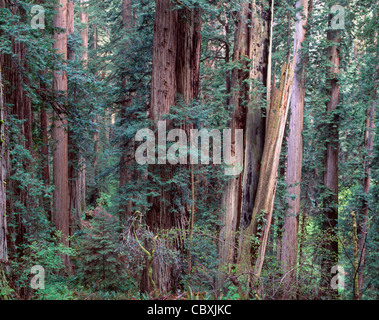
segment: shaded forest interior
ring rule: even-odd
[[[198,0],[0,0],[0,300],[67,300],[176,299],[343,300],[378,299],[379,279],[379,165],[379,144],[376,139],[378,67],[378,2],[373,0],[232,0],[228,1]]]

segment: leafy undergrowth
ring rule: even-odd
[[[56,284],[43,290],[40,290],[34,297],[35,300],[167,300],[171,301],[178,300],[212,300],[216,298],[211,293],[205,292],[185,292],[173,294],[163,294],[155,297],[153,294],[141,293],[125,293],[113,291],[93,291],[82,288],[75,288],[71,289],[66,285],[57,282]],[[220,300],[239,300],[241,296],[235,295],[231,296],[221,296],[217,298]]]

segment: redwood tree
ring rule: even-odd
[[[5,134],[5,112],[3,96],[3,89],[2,75],[1,64],[0,66],[0,136],[2,137],[0,143],[0,270],[2,267],[2,263],[7,262],[8,258],[7,249],[7,225],[6,202],[6,192],[5,188],[6,172],[5,146],[4,136]]]
[[[234,43],[233,61],[239,63],[240,67],[236,67],[232,72],[231,80],[232,94],[230,102],[233,108],[230,124],[232,131],[232,144],[235,144],[235,129],[244,129],[243,163],[237,164],[243,167],[243,171],[237,176],[233,176],[227,184],[222,201],[222,205],[225,210],[225,214],[222,218],[222,222],[220,234],[220,266],[229,273],[236,254],[235,247],[235,235],[238,229],[243,233],[250,223],[256,195],[258,184],[265,133],[265,120],[263,116],[262,106],[258,102],[261,97],[259,86],[266,86],[267,82],[268,55],[270,12],[264,6],[253,1],[246,1],[241,3],[241,10],[238,14]]]
[[[121,194],[125,193],[125,186],[132,181],[133,172],[132,168],[134,160],[132,152],[134,148],[132,141],[132,139],[123,139],[121,144],[122,152],[120,162],[120,177],[119,186]],[[133,21],[132,6],[131,0],[123,0],[122,5],[122,23],[126,34],[131,29]],[[122,123],[125,124],[133,119],[133,115],[130,111],[130,107],[132,100],[132,94],[129,90],[122,98],[122,102],[120,114]],[[132,200],[125,201],[123,197],[119,208],[120,214],[124,221],[132,212]],[[125,74],[122,81],[123,90],[126,90],[127,84],[127,77]],[[127,45],[124,50],[128,50]]]
[[[164,116],[170,113],[170,108],[180,101],[187,104],[197,97],[199,85],[200,43],[201,43],[200,28],[201,21],[200,16],[200,8],[190,9],[186,7],[174,10],[175,4],[169,0],[158,0],[156,4],[156,8],[154,24],[153,59],[151,99],[150,115],[155,125]],[[186,197],[175,182],[166,183],[174,176],[176,170],[172,164],[152,166],[151,172],[159,177],[160,183],[159,191],[161,195],[151,197],[152,206],[147,213],[147,225],[155,234],[159,234],[165,230],[176,228],[183,232],[187,230],[190,212],[190,204],[185,202]],[[175,273],[179,271],[171,264],[155,258],[152,264],[152,278],[155,283],[156,289],[166,292],[176,288]],[[152,284],[145,269],[141,285],[142,290],[147,291],[153,289]],[[177,238],[174,242],[172,249],[182,253],[184,246],[182,238]],[[167,129],[174,127],[174,123],[167,121]],[[174,193],[178,193],[175,200],[181,204],[175,204]],[[183,129],[188,130],[189,126],[184,125]]]
[[[69,221],[70,217],[69,210],[69,197],[68,174],[68,145],[67,122],[65,114],[62,105],[60,110],[55,110],[54,117],[52,135],[55,144],[53,150],[53,182],[54,186],[53,201],[54,203],[52,217],[53,222],[57,229],[62,232],[62,243],[68,246],[69,244],[67,237],[69,236]],[[60,0],[55,12],[54,19],[54,27],[62,29],[54,31],[54,48],[58,54],[62,55],[63,61],[67,61],[67,0]],[[53,89],[55,90],[57,97],[62,97],[66,95],[67,87],[67,75],[65,71],[61,70],[55,70],[53,74]],[[70,266],[69,256],[64,255],[64,262],[67,268]]]
[[[321,294],[329,298],[336,298],[338,294],[337,290],[333,289],[330,285],[332,277],[331,268],[338,264],[338,242],[336,229],[338,220],[338,167],[339,145],[339,135],[338,126],[339,120],[338,111],[340,88],[339,82],[340,64],[340,52],[339,45],[341,42],[341,31],[330,29],[327,33],[327,38],[330,43],[327,52],[330,63],[329,78],[329,87],[327,90],[328,101],[326,105],[326,114],[330,119],[326,125],[326,132],[328,139],[326,143],[325,161],[324,168],[323,183],[325,190],[323,216],[323,228],[326,233],[326,236],[323,245],[324,252],[321,264]]]

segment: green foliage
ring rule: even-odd
[[[75,256],[76,253],[74,249],[66,247],[61,241],[61,232],[55,232],[53,236],[45,238],[40,237],[36,240],[30,242],[19,246],[19,253],[10,260],[10,271],[7,275],[11,288],[16,288],[28,293],[32,298],[49,300],[54,298],[59,299],[66,295],[64,287],[62,285],[62,291],[55,291],[62,284],[59,276],[65,269],[62,258],[62,255]],[[30,290],[31,274],[31,268],[36,265],[38,265],[44,268],[45,274],[45,289]]]
[[[120,238],[119,227],[117,219],[104,211],[103,209],[97,208],[94,211],[89,227],[85,229],[79,246],[77,263],[78,267],[77,276],[80,283],[96,290],[124,290],[128,285],[122,259],[118,251],[120,244]]]
[[[0,296],[40,299],[120,299],[129,296],[149,299],[149,294],[137,295],[140,280],[146,264],[146,251],[154,254],[155,261],[173,264],[177,273],[178,288],[188,293],[185,297],[189,299],[243,299],[253,293],[249,285],[251,275],[240,275],[234,270],[229,274],[219,266],[219,249],[220,217],[225,213],[220,204],[228,177],[224,175],[222,166],[203,165],[151,168],[134,163],[127,168],[133,173],[129,182],[120,187],[121,159],[125,154],[134,155],[134,136],[139,129],[153,127],[149,113],[150,103],[155,1],[133,0],[133,23],[127,31],[122,24],[122,0],[89,1],[89,25],[82,25],[79,15],[85,8],[75,1],[75,33],[68,38],[68,47],[75,52],[75,59],[66,61],[53,50],[53,21],[55,1],[44,2],[46,30],[33,30],[30,25],[30,9],[35,2],[20,1],[8,3],[0,11],[0,56],[12,60],[12,67],[22,79],[22,87],[31,100],[32,140],[27,142],[24,127],[28,120],[10,103],[6,104],[5,137],[0,137],[0,142],[6,145],[7,171],[7,214],[10,268],[5,274],[10,285],[1,287]],[[378,255],[379,247],[377,214],[379,209],[379,147],[375,139],[373,156],[366,150],[364,142],[366,111],[371,103],[377,104],[377,36],[378,24],[376,2],[371,0],[349,1],[314,1],[301,54],[306,71],[306,84],[301,205],[299,216],[299,255],[296,273],[297,282],[289,288],[283,287],[283,274],[280,263],[280,254],[284,215],[288,207],[287,185],[285,181],[286,163],[286,141],[282,147],[272,225],[261,281],[263,299],[278,299],[285,290],[291,290],[300,299],[318,299],[322,245],[326,236],[322,228],[324,201],[330,193],[323,186],[325,143],[330,140],[327,129],[338,117],[339,135],[339,214],[337,235],[340,247],[339,259],[347,272],[346,289],[340,296],[345,299],[352,299],[352,234],[351,211],[359,212],[363,203],[368,203],[369,210],[363,299],[377,299],[379,283]],[[235,0],[223,2],[183,0],[176,2],[176,8],[200,8],[202,16],[201,71],[200,98],[185,104],[179,96],[167,117],[177,128],[187,123],[198,129],[228,129],[232,108],[230,101],[233,92],[243,88],[228,88],[234,70],[242,66],[241,61],[232,61],[236,21],[243,2]],[[70,152],[78,159],[70,159],[70,170],[86,168],[87,216],[89,220],[83,222],[84,228],[70,238],[70,249],[62,245],[49,217],[53,190],[52,181],[44,181],[42,174],[47,164],[51,164],[51,152],[55,142],[49,140],[50,155],[42,156],[43,141],[40,114],[44,108],[51,120],[58,109],[66,115]],[[155,234],[147,228],[144,217],[133,231],[131,220],[121,221],[121,206],[132,203],[132,211],[150,212],[151,198],[170,193],[165,205],[173,216],[195,206],[195,219],[192,234],[188,230],[172,229]],[[334,114],[326,114],[331,65],[326,51],[332,44],[326,40],[330,7],[338,2],[345,7],[345,30],[341,31],[341,73],[338,78],[341,89],[339,106]],[[292,52],[296,1],[275,1],[272,67],[275,80],[279,80],[280,66]],[[37,263],[46,269],[46,289],[35,291],[30,289],[30,268]],[[68,95],[55,94],[52,89],[53,71],[65,70],[68,80]],[[265,106],[265,89],[261,84],[247,79],[245,84],[251,87],[255,106]],[[81,59],[83,51],[80,34],[85,28],[89,29],[89,61],[85,64]],[[370,194],[363,193],[362,182],[365,176],[364,161],[371,163],[372,178]],[[72,257],[75,274],[63,276],[62,254]],[[257,234],[250,240],[254,248],[258,245],[264,221],[263,213],[258,216]],[[4,79],[5,96],[14,90],[15,84]],[[24,45],[23,61],[15,51],[15,43]],[[184,252],[180,254],[172,244],[183,239]],[[193,199],[189,175],[194,175],[195,195]],[[217,281],[221,275],[226,277],[220,292]],[[257,92],[263,97],[259,102],[255,100]],[[132,97],[126,109],[126,97]],[[85,163],[78,161],[81,156]]]

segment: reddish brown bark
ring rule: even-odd
[[[26,76],[29,69],[27,58],[27,52],[25,44],[17,41],[15,37],[10,36],[11,48],[13,55],[7,54],[1,54],[1,60],[3,81],[12,85],[4,86],[3,99],[4,104],[10,106],[7,110],[7,116],[12,115],[18,120],[22,121],[18,126],[18,138],[13,137],[11,138],[20,140],[20,145],[32,155],[32,123],[31,100],[24,88],[29,85],[29,80]],[[29,196],[29,187],[24,187],[20,188],[20,181],[8,179],[16,172],[10,166],[11,161],[8,148],[5,153],[7,160],[7,186],[12,192],[15,195],[7,201],[7,209],[8,213],[14,215],[16,223],[9,227],[9,232],[17,235],[9,239],[8,247],[9,251],[23,250],[16,246],[25,243],[25,235],[27,231],[27,223],[29,216],[30,209],[35,205],[34,199]],[[13,14],[22,16],[26,14],[19,5],[15,4],[8,7]],[[17,159],[22,162],[23,169],[26,171],[31,171],[31,162],[29,158]],[[17,204],[25,208],[23,212],[16,215],[15,205]],[[0,6],[5,5],[0,2]]]
[[[88,25],[89,13],[87,12],[88,8],[88,5],[86,5],[87,1],[85,0],[81,0],[81,5],[80,20],[83,25],[84,23],[84,27],[81,31],[81,37],[83,50],[82,57],[81,56],[84,66],[86,66],[88,61],[88,33],[89,35],[88,29]]]
[[[329,99],[326,110],[327,115],[333,119],[327,126],[326,131],[328,139],[326,145],[324,183],[325,189],[327,193],[324,200],[324,208],[323,215],[324,221],[323,228],[326,233],[325,240],[323,245],[324,253],[321,264],[321,295],[330,299],[338,297],[338,291],[331,288],[330,284],[333,276],[330,269],[338,263],[338,243],[336,227],[338,220],[338,171],[339,137],[338,128],[339,118],[337,110],[339,102],[339,97],[340,87],[338,82],[340,61],[339,49],[338,45],[341,40],[340,31],[336,30],[329,30],[327,36],[332,45],[328,49],[329,58],[331,65],[330,72],[330,76],[328,93]]]
[[[63,110],[60,112],[54,111],[54,120],[52,133],[52,137],[55,143],[53,150],[53,182],[54,186],[53,199],[53,215],[52,220],[57,230],[61,231],[62,238],[61,240],[64,245],[69,246],[68,238],[69,234],[69,221],[70,217],[69,210],[69,197],[68,174],[68,135],[66,130],[67,122]],[[61,0],[55,10],[54,21],[54,27],[63,29],[63,32],[54,31],[54,48],[58,54],[61,54],[63,59],[67,61],[67,0]],[[53,72],[53,88],[57,95],[62,96],[66,94],[67,88],[67,76],[65,72],[61,70]],[[70,261],[68,255],[63,256],[65,267],[70,268]]]
[[[184,9],[174,10],[174,4],[169,0],[156,1],[156,9],[154,27],[152,85],[151,106],[151,117],[155,124],[166,114],[170,112],[170,108],[177,102],[178,97],[186,103],[191,103],[198,93],[200,53],[200,28],[201,22],[199,9]],[[147,224],[152,231],[157,234],[173,228],[180,230],[187,230],[190,208],[179,188],[172,182],[168,188],[161,188],[160,196],[151,198],[152,207],[147,214]],[[154,260],[152,264],[152,277],[158,290],[167,292],[174,289],[177,285],[174,274],[179,271],[173,265]],[[168,164],[163,166],[153,166],[150,170],[160,170],[161,181],[167,181],[174,175],[174,167]],[[149,292],[152,288],[146,271],[141,284],[142,290]],[[177,238],[171,250],[183,251],[183,238]],[[174,204],[173,195],[174,191],[180,194],[175,200],[179,198],[182,203],[179,207]],[[168,129],[174,125],[168,121]],[[183,129],[188,130],[188,126],[182,126]]]

